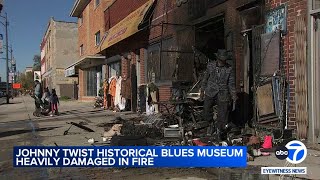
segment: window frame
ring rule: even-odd
[[[82,45],[84,44],[80,45],[79,49],[80,55],[81,57],[84,53],[84,45]]]
[[[98,32],[95,33],[95,46],[99,46],[101,42],[101,33],[100,30]],[[98,37],[98,36],[100,36]],[[98,39],[98,38],[100,38]],[[98,40],[98,41],[97,41]]]

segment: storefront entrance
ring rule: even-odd
[[[102,66],[98,66],[90,68],[84,70],[84,78],[86,86],[85,89],[85,96],[98,96],[98,92],[100,89],[102,81]]]

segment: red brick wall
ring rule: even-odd
[[[98,6],[95,5],[95,1],[91,0],[91,1],[86,7],[83,12],[82,17],[83,21],[82,23],[78,23],[78,48],[79,46],[79,49],[82,44],[84,48],[84,51],[82,55],[79,54],[79,59],[85,56],[90,55],[94,55],[100,52],[100,47],[95,45],[95,35],[99,30],[100,32],[100,38],[102,38],[104,34],[105,30],[105,26],[104,11],[107,7],[109,7],[112,0],[102,0]],[[84,77],[79,75],[80,86],[79,93],[79,99],[82,100],[93,100],[91,99],[93,98],[89,97],[88,98],[84,97],[85,94],[83,90],[84,86],[84,82],[83,78]]]
[[[290,86],[290,97],[289,95],[290,103],[290,108],[288,116],[289,117],[288,124],[290,128],[292,128],[296,129],[296,122],[295,115],[296,117],[295,102],[295,74],[294,47],[294,32],[295,18],[300,10],[301,15],[307,17],[307,0],[266,0],[266,5],[267,9],[271,9],[281,5],[286,2],[288,6],[287,25],[287,29],[288,33],[284,38],[283,36],[284,46],[284,57],[285,55],[284,63],[284,67],[286,70]]]
[[[105,26],[104,11],[110,4],[111,0],[104,0],[100,1],[100,3],[96,8],[95,4],[95,0],[91,0],[91,1],[84,10],[83,13],[83,23],[78,23],[79,27],[78,28],[79,38],[78,43],[78,47],[80,47],[83,43],[84,47],[84,52],[83,56],[88,55],[94,55],[100,52],[99,46],[95,46],[95,35],[99,30],[100,32],[100,37],[102,38],[104,34],[105,30]]]
[[[125,0],[116,0],[109,8],[105,10],[104,14],[105,24],[105,29],[107,30],[115,25],[131,13],[147,2],[149,0],[129,0],[131,1]]]
[[[169,100],[169,99],[171,96],[171,86],[165,85],[164,86],[160,86],[159,89],[159,101],[165,101]]]

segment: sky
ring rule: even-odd
[[[33,56],[40,53],[40,44],[43,36],[47,28],[50,17],[54,17],[54,20],[75,22],[77,18],[70,17],[69,15],[75,0],[4,0],[4,6],[1,15],[6,15],[3,13],[7,12],[8,16],[9,26],[9,47],[12,46],[13,50],[13,55],[16,61],[17,67],[17,71],[23,72],[26,66],[33,66]],[[5,69],[6,63],[4,59],[0,59],[0,75],[2,81],[6,81],[6,73]],[[0,33],[4,35],[4,41],[5,39],[5,28],[0,24]],[[1,58],[6,58],[5,49],[2,49],[4,53],[0,55]],[[2,23],[4,21],[1,19]],[[3,43],[5,46],[5,41]]]

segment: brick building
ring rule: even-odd
[[[223,48],[230,52],[230,64],[235,68],[236,84],[241,103],[237,112],[237,116],[243,123],[257,116],[255,98],[256,91],[251,88],[257,86],[257,69],[275,68],[280,70],[287,81],[289,90],[286,94],[288,102],[282,102],[288,112],[281,122],[288,128],[299,129],[298,133],[308,127],[301,126],[297,127],[297,117],[300,123],[306,119],[300,115],[304,109],[298,106],[296,99],[301,103],[301,99],[306,98],[305,89],[302,94],[300,87],[306,84],[305,80],[295,79],[296,73],[301,74],[300,70],[306,68],[297,57],[302,57],[304,52],[297,51],[297,47],[303,45],[295,43],[297,38],[307,39],[297,35],[297,16],[307,19],[307,0],[218,0],[214,1],[202,0],[188,0],[184,1],[174,0],[163,1],[159,0],[152,1],[144,0],[131,1],[119,0],[77,0],[70,15],[79,18],[79,36],[78,47],[80,51],[79,61],[73,65],[79,72],[80,100],[91,100],[97,93],[101,80],[116,75],[121,75],[124,79],[136,76],[136,81],[132,81],[136,86],[133,91],[132,99],[136,99],[136,87],[153,82],[159,87],[159,101],[167,101],[172,96],[172,87],[179,82],[184,81],[193,83],[200,79],[206,65],[206,59],[195,56],[193,46],[211,58],[216,50]],[[261,40],[269,35],[273,34],[269,44],[273,40],[277,43],[270,48],[273,52],[279,52],[276,58],[265,55],[272,66],[262,64],[265,59]],[[279,27],[281,31],[281,37],[273,39]],[[278,63],[279,68],[273,64]],[[300,61],[297,66],[296,61]],[[298,68],[299,72],[294,70]]]
[[[77,59],[78,49],[76,45],[77,41],[78,33],[77,23],[60,21],[57,21],[51,18],[48,24],[48,26],[40,46],[41,54],[41,76],[43,84],[43,87],[48,87],[51,91],[51,89],[55,88],[58,96],[66,96],[72,98],[75,96],[74,86],[77,82],[78,79],[75,77],[65,77],[64,69],[70,64],[74,63]]]
[[[308,6],[307,17],[306,19],[308,22],[306,26],[308,30],[308,49],[307,53],[308,65],[308,90],[309,120],[309,137],[310,141],[320,144],[320,103],[319,99],[320,95],[320,71],[319,50],[320,32],[319,25],[320,21],[319,17],[320,7],[320,0],[308,0]]]
[[[129,68],[131,64],[139,64],[136,71],[139,77],[137,83],[143,82],[144,78],[140,78],[140,47],[144,47],[142,39],[147,37],[143,31],[137,33],[138,29],[139,19],[143,20],[146,10],[143,5],[149,1],[143,0],[129,2],[125,1],[110,1],[106,0],[96,1],[87,1],[77,0],[70,15],[79,18],[79,37],[78,46],[80,50],[80,56],[79,61],[69,66],[71,67],[75,67],[76,71],[79,71],[79,94],[80,100],[86,101],[91,100],[97,95],[98,91],[101,88],[100,84],[102,80],[118,74],[125,78],[129,76]],[[129,32],[121,35],[125,37],[117,37],[110,40],[109,37],[111,36],[115,37],[123,27],[128,28]],[[138,11],[135,11],[140,7],[139,12],[143,14],[136,15]],[[120,24],[122,20],[126,21]],[[152,4],[148,3],[148,7]],[[128,8],[122,8],[126,6]]]

